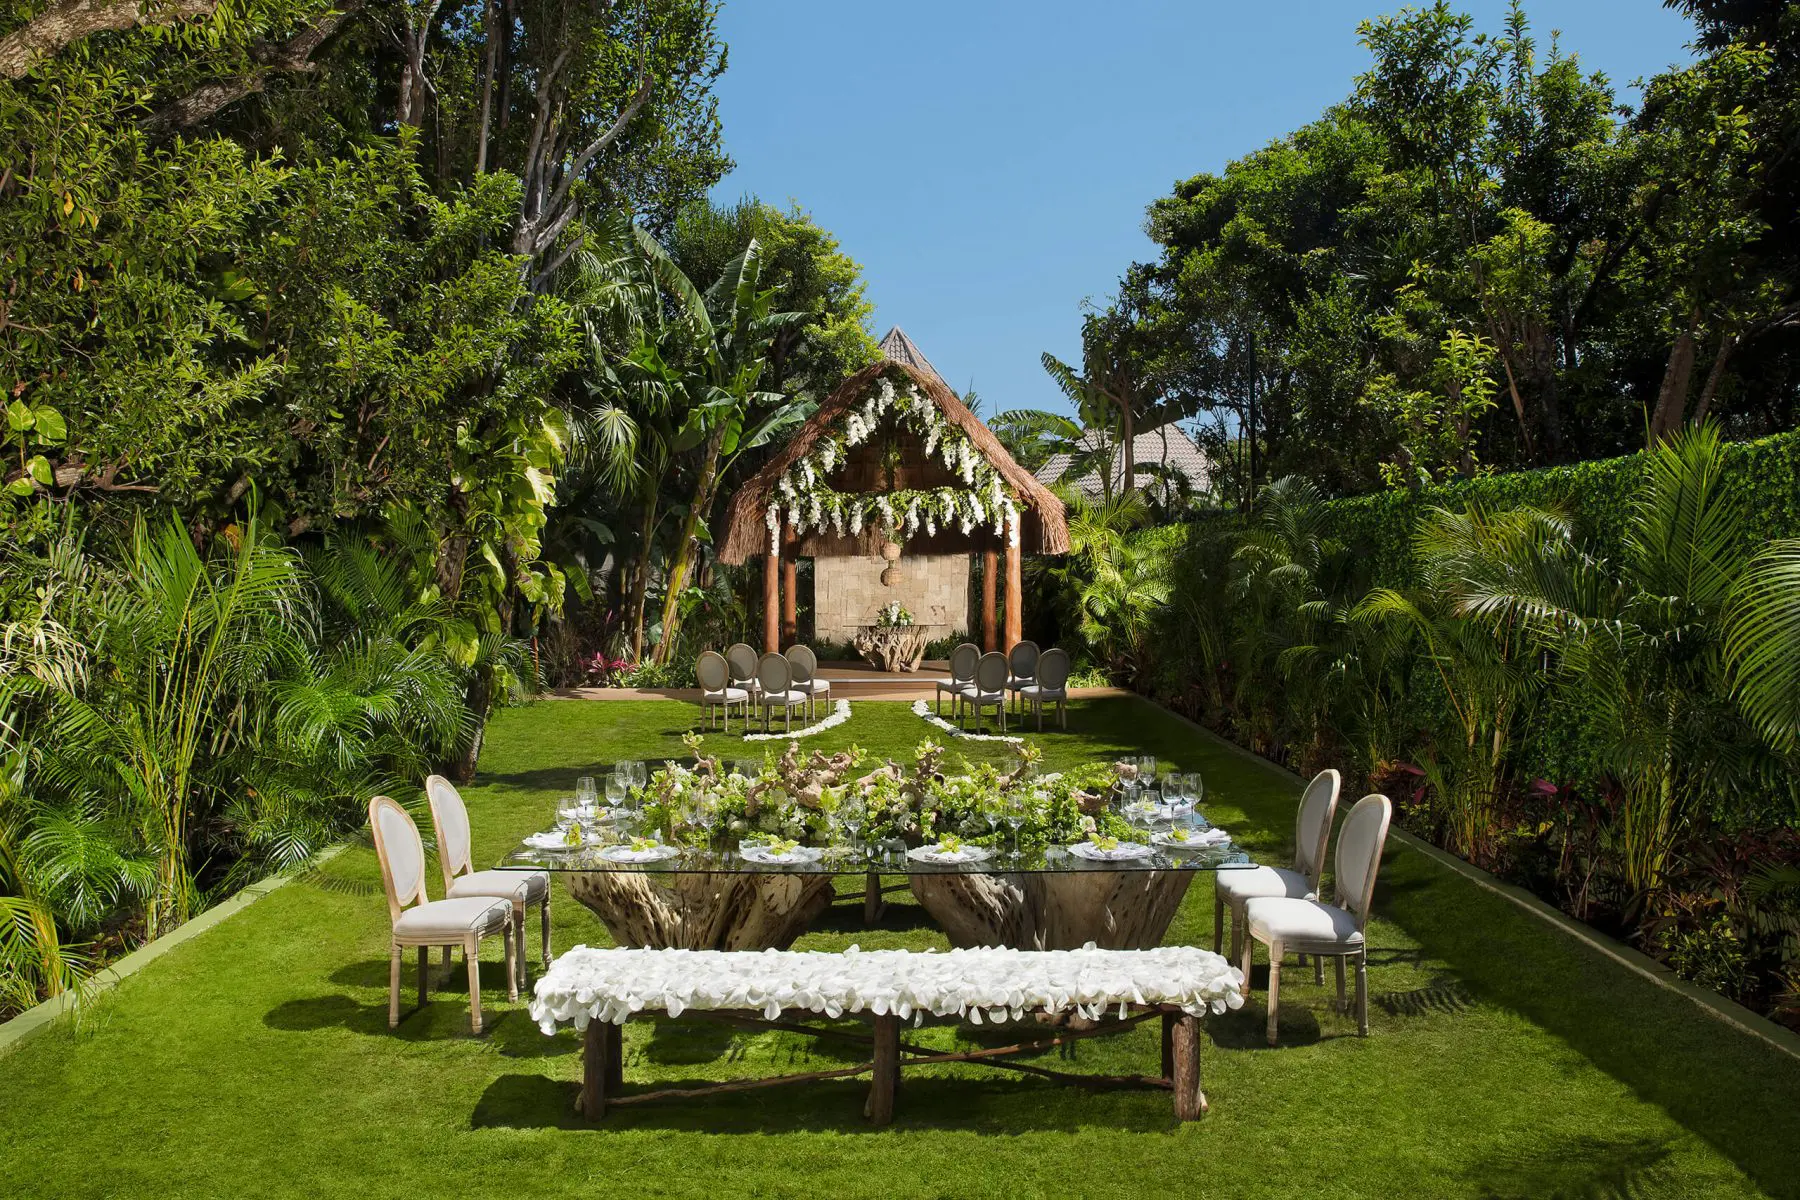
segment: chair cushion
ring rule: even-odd
[[[964,698],[980,704],[999,704],[1004,703],[1006,698],[1004,692],[982,692],[973,686],[966,686],[957,693]]]
[[[453,880],[449,890],[450,897],[503,897],[528,904],[536,904],[547,894],[549,886],[549,872],[499,869],[490,869],[462,875]]]
[[[1248,926],[1254,937],[1266,943],[1279,942],[1287,949],[1300,951],[1316,947],[1336,947],[1353,948],[1362,945],[1365,936],[1357,929],[1354,914],[1335,906],[1302,899],[1279,897],[1258,897],[1247,901],[1246,910]]]
[[[794,690],[784,692],[771,692],[763,693],[759,698],[759,703],[764,707],[770,708],[802,705],[806,702],[807,696],[805,692]]]
[[[822,692],[829,691],[831,685],[829,681],[818,679],[809,680],[795,685],[804,692],[808,687],[815,694]]]
[[[1014,689],[1022,696],[1029,699],[1061,699],[1066,698],[1066,690],[1062,688],[1051,688],[1033,684],[1027,684]]]
[[[470,933],[483,934],[495,932],[503,927],[511,910],[510,904],[505,900],[487,896],[471,896],[424,902],[404,911],[394,925],[395,934],[405,938],[420,939],[440,936],[450,940],[459,940]]]
[[[1303,873],[1286,868],[1260,866],[1250,869],[1222,869],[1216,872],[1216,887],[1219,893],[1231,901],[1241,902],[1256,897],[1286,897],[1304,899],[1314,897],[1314,889]]]
[[[703,702],[715,704],[721,703],[730,704],[747,703],[750,694],[747,689],[736,687],[728,687],[720,691],[703,692]]]

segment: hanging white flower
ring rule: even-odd
[[[809,523],[812,528],[823,529],[823,512],[820,498],[816,494],[811,497],[809,512]]]
[[[796,501],[791,503],[788,508],[788,523],[795,527],[796,531],[803,532],[802,513],[800,504]]]
[[[780,511],[778,506],[770,505],[765,512],[765,523],[768,529],[770,551],[771,555],[779,552],[779,544]]]

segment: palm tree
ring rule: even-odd
[[[1166,608],[1171,594],[1167,563],[1159,548],[1146,546],[1132,536],[1148,520],[1148,508],[1136,493],[1123,494],[1105,503],[1096,503],[1071,488],[1057,488],[1068,510],[1070,553],[1060,564],[1042,567],[1056,582],[1067,607],[1066,618],[1102,662],[1135,674],[1147,663],[1146,648],[1156,623]]]
[[[1624,883],[1635,904],[1661,887],[1679,831],[1710,795],[1759,792],[1789,775],[1770,754],[1793,748],[1800,635],[1794,594],[1796,543],[1778,543],[1755,555],[1741,496],[1728,484],[1721,440],[1710,424],[1673,434],[1647,452],[1647,473],[1630,512],[1623,558],[1617,566],[1580,548],[1566,520],[1526,509],[1511,515],[1507,536],[1435,549],[1445,571],[1461,577],[1448,589],[1455,613],[1490,630],[1522,630],[1551,655],[1561,676],[1573,682],[1601,741],[1603,761],[1622,791],[1616,835]]]

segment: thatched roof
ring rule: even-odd
[[[853,408],[884,373],[898,371],[910,379],[985,458],[1013,492],[1026,519],[1022,523],[1022,548],[1029,553],[1064,554],[1070,550],[1065,511],[1061,500],[1017,463],[994,435],[944,383],[936,373],[899,360],[883,360],[862,369],[845,380],[798,430],[786,446],[759,470],[732,497],[719,553],[720,561],[736,565],[767,551],[769,534],[764,519],[770,496],[784,472],[802,457]]]

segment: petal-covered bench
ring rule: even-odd
[[[558,959],[536,985],[530,1015],[548,1035],[565,1023],[586,1034],[580,1108],[591,1119],[600,1119],[610,1104],[872,1073],[866,1113],[877,1125],[891,1120],[900,1068],[940,1062],[980,1062],[1086,1086],[1150,1085],[1172,1089],[1177,1119],[1194,1120],[1206,1109],[1199,1068],[1199,1017],[1243,1004],[1243,975],[1216,952],[1191,947],[1104,951],[1090,945],[1076,950],[1033,951],[991,948],[946,951],[746,952],[575,947]],[[832,1071],[621,1095],[621,1025],[640,1012],[720,1014],[730,1020],[754,1016],[771,1025],[828,1036],[857,1036],[779,1021],[783,1014],[870,1017],[874,1026],[871,1061]],[[1159,1017],[1163,1020],[1162,1076],[1080,1076],[1002,1060]],[[1054,1037],[1008,1046],[941,1054],[900,1041],[900,1024],[939,1017],[986,1025],[1044,1014],[1070,1014],[1098,1022],[1110,1012],[1117,1018],[1093,1028],[1065,1028]]]

